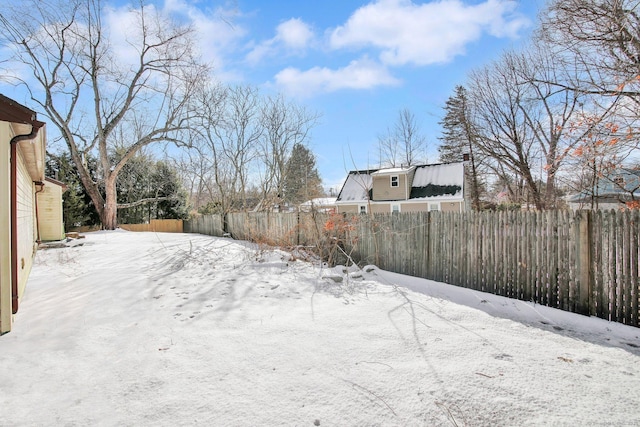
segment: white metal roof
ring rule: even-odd
[[[372,178],[370,174],[366,172],[350,172],[345,182],[337,200],[338,202],[343,201],[361,201],[368,200],[368,193],[372,185]]]
[[[424,187],[429,184],[436,185],[443,185],[450,186],[454,185],[462,187],[464,179],[464,166],[462,162],[456,163],[430,165],[418,167],[415,173],[412,185],[412,187]]]
[[[377,171],[372,173],[371,175],[379,175],[400,174],[405,174],[411,171],[411,170],[415,169],[415,165],[411,167],[407,168],[400,167],[381,169]]]

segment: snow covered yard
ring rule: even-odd
[[[370,268],[360,271],[330,270],[292,259],[289,254],[231,240],[199,235],[117,232],[87,233],[84,246],[40,251],[12,332],[0,338],[0,424],[15,426],[65,425],[356,426],[465,426],[579,425],[640,426],[640,329]],[[343,276],[342,283],[325,278]]]

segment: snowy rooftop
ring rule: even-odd
[[[371,174],[372,175],[376,176],[377,175],[381,175],[398,174],[407,173],[413,169],[415,169],[415,166],[407,168],[400,167],[390,168],[381,169]]]
[[[328,198],[315,198],[311,200],[305,202],[300,205],[303,207],[308,207],[313,206],[317,207],[330,206],[334,205],[336,201],[336,197],[330,197]]]
[[[464,165],[461,161],[460,163],[455,163],[431,165],[425,165],[417,168],[413,179],[410,199],[416,199],[432,198],[436,197],[442,200],[450,200],[462,195],[464,179]]]
[[[369,191],[372,185],[372,176],[405,173],[415,168],[410,199],[432,198],[436,197],[440,200],[452,200],[460,197],[463,191],[464,173],[464,166],[462,162],[454,163],[423,165],[414,166],[410,169],[404,168],[391,168],[367,171],[351,171],[337,199],[341,202],[350,201],[365,201],[369,199]]]
[[[431,165],[422,166],[417,168],[413,180],[412,187],[424,187],[430,184],[432,185],[447,186],[463,186],[464,174],[464,165],[461,163],[455,163]]]
[[[359,201],[368,200],[368,193],[372,185],[372,178],[369,171],[353,171],[355,172],[350,172],[336,201]]]

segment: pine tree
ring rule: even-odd
[[[445,162],[462,161],[465,155],[469,155],[469,167],[465,169],[467,181],[470,187],[470,191],[472,210],[480,210],[480,197],[483,190],[483,184],[479,176],[479,159],[474,157],[474,140],[475,136],[470,116],[469,102],[466,89],[462,86],[456,86],[454,95],[447,100],[444,108],[446,112],[444,119],[440,123],[443,128],[442,136],[437,138],[442,142],[438,149],[439,153],[440,161]]]
[[[469,153],[470,138],[468,114],[468,102],[466,89],[462,86],[456,86],[454,95],[447,100],[444,108],[446,112],[444,119],[440,123],[443,128],[442,135],[438,139],[442,142],[438,149],[441,162],[452,162],[462,160],[464,154]]]
[[[308,148],[301,144],[295,144],[292,149],[291,155],[287,163],[286,172],[283,189],[283,198],[285,202],[297,205],[311,199],[323,196],[323,191],[319,174],[316,167],[316,160],[314,155]]]

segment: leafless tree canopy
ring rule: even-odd
[[[551,209],[559,206],[561,188],[572,192],[593,188],[596,181],[610,174],[613,166],[620,167],[637,147],[638,123],[640,116],[640,40],[639,1],[623,0],[551,0],[541,17],[540,26],[534,38],[519,51],[506,51],[500,58],[472,71],[465,86],[468,92],[473,147],[493,173],[493,181],[508,192],[512,201],[542,209]]]
[[[193,149],[183,157],[182,163],[193,189],[193,196],[198,200],[195,206],[207,211],[207,205],[217,212],[226,213],[232,210],[253,208],[257,205],[266,208],[280,202],[287,173],[287,166],[293,147],[307,142],[318,116],[281,96],[262,96],[256,87],[248,86],[226,87],[219,85],[203,86],[195,99],[197,114],[191,121],[193,126],[191,134]]]
[[[622,90],[621,86],[633,82],[640,73],[640,3],[636,0],[553,0],[543,16],[539,34],[544,42],[560,51],[566,52],[567,65],[579,68],[581,79],[576,82],[588,89],[608,93],[618,92]],[[624,87],[630,96],[639,94],[637,87]]]
[[[174,23],[154,7],[141,2],[124,16],[125,22],[120,29],[110,28],[104,24],[106,12],[100,0],[34,0],[4,4],[0,17],[2,44],[11,48],[15,56],[13,81],[28,89],[32,103],[37,104],[58,131],[69,149],[83,184],[94,203],[105,228],[112,229],[117,225],[117,199],[116,178],[123,167],[141,148],[155,143],[182,142],[180,132],[185,130],[192,112],[190,98],[208,72],[207,68],[199,64],[192,49],[192,29]],[[99,175],[95,180],[86,166],[85,158],[90,153],[96,153],[99,161]],[[110,152],[117,146],[123,154],[116,163]]]
[[[414,114],[408,109],[405,108],[399,111],[395,122],[392,128],[388,128],[385,133],[378,137],[379,162],[381,166],[396,167],[414,165],[426,161],[426,139],[421,132],[418,122]]]

